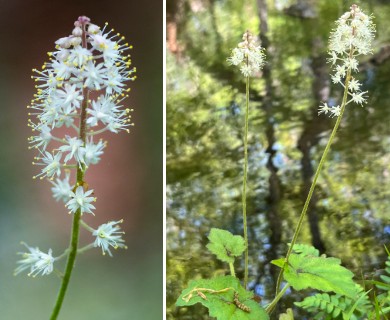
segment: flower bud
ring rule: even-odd
[[[81,44],[82,42],[82,41],[81,37],[74,37],[72,38],[71,38],[70,42],[72,46],[77,46]]]
[[[76,37],[81,37],[82,35],[82,28],[79,26],[78,26],[74,28],[72,32],[72,35]]]
[[[88,27],[88,32],[91,34],[95,34],[99,32],[100,28],[101,27],[96,26],[98,25],[90,24]]]
[[[61,48],[65,48],[66,49],[70,47],[71,45],[70,37],[63,37],[59,39],[54,43],[60,46]]]

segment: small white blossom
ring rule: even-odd
[[[112,256],[111,252],[109,248],[111,245],[114,249],[121,248],[126,248],[122,235],[125,233],[122,231],[120,231],[118,224],[123,222],[123,220],[118,221],[112,221],[102,225],[98,227],[98,229],[93,231],[93,235],[97,237],[94,243],[94,247],[101,247],[104,256],[107,251],[111,257]]]
[[[56,201],[62,200],[65,204],[66,203],[71,199],[72,187],[69,182],[70,178],[70,174],[71,173],[67,172],[65,177],[66,178],[62,180],[57,178],[55,182],[51,180],[49,181],[51,182],[53,186],[51,189],[54,197]]]
[[[90,61],[86,64],[86,65],[83,71],[83,76],[85,77],[85,81],[84,85],[90,89],[95,90],[100,90],[103,86],[107,78],[107,69],[105,68],[103,63],[101,63],[97,65],[96,66],[94,62]]]
[[[100,161],[100,157],[103,153],[103,150],[105,146],[105,143],[101,140],[96,144],[93,143],[92,138],[86,145],[84,149],[84,160],[87,167],[91,164],[96,164]]]
[[[330,108],[331,109],[327,104],[328,103],[324,103],[323,105],[319,107],[319,111],[318,114],[325,113],[323,114],[328,114],[326,113],[330,112]]]
[[[41,276],[50,274],[53,270],[53,264],[55,260],[52,256],[52,251],[50,248],[47,254],[41,251],[37,248],[29,247],[27,244],[23,243],[29,251],[28,253],[24,252],[20,252],[19,254],[22,255],[23,259],[18,261],[19,266],[15,270],[15,275],[16,275],[27,269],[31,269],[27,276],[32,276],[34,277],[40,274],[43,275]]]
[[[82,67],[92,58],[92,54],[88,49],[84,48],[81,46],[77,46],[71,50],[68,57],[67,58],[67,63],[73,66],[74,67]]]
[[[87,119],[87,123],[91,126],[93,127],[98,125],[99,121],[103,123],[103,124],[107,124],[110,122],[111,114],[111,109],[110,100],[104,99],[106,98],[102,95],[96,100],[92,101],[91,108],[86,109],[89,115]]]
[[[351,101],[352,101],[358,104],[362,104],[361,105],[366,102],[365,96],[364,98],[363,95],[368,92],[360,92],[356,93],[355,92],[351,93],[352,98],[351,99]]]
[[[264,49],[259,46],[256,42],[252,34],[248,31],[244,33],[242,42],[238,44],[238,46],[232,50],[231,56],[227,60],[228,64],[239,66],[242,74],[246,77],[252,76],[252,75],[261,70],[265,62],[265,58]]]
[[[73,190],[70,194],[70,200],[66,203],[66,207],[70,210],[71,213],[75,213],[76,211],[80,209],[81,213],[81,214],[86,213],[90,213],[94,215],[92,211],[93,209],[97,209],[90,203],[96,201],[96,197],[91,197],[89,196],[93,193],[93,189],[85,192],[82,186],[78,186],[75,193]]]
[[[36,136],[29,137],[29,141],[32,145],[32,147],[37,148],[41,148],[41,150],[45,150],[52,139],[53,137],[51,133],[51,128],[44,124],[35,129],[35,130],[40,132],[40,134]]]
[[[330,109],[330,113],[331,113],[333,117],[338,117],[341,113],[341,107],[339,106],[335,106],[337,107],[334,107]]]
[[[361,85],[359,81],[354,78],[349,82],[349,86],[348,87],[350,91],[359,91]]]
[[[35,159],[42,160],[42,162],[38,162],[38,163],[33,162],[33,164],[42,165],[46,166],[42,169],[40,174],[33,177],[35,178],[40,176],[42,180],[45,175],[47,178],[51,178],[55,175],[60,176],[61,172],[61,168],[62,166],[60,161],[62,156],[63,155],[59,152],[54,155],[47,151],[46,150],[43,154],[42,152],[42,158],[38,157]]]
[[[63,90],[60,89],[56,91],[56,95],[57,103],[60,104],[64,111],[68,107],[75,107],[73,108],[67,109],[71,112],[74,108],[78,108],[80,107],[80,103],[83,99],[83,97],[80,90],[77,88],[75,84],[71,85],[66,83]]]
[[[64,162],[66,163],[73,158],[79,163],[84,163],[84,157],[85,151],[83,147],[83,141],[76,137],[74,137],[66,136],[67,145],[62,145],[59,149],[62,153],[68,152],[67,156],[64,158]]]

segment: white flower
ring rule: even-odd
[[[334,84],[339,83],[341,83],[341,77],[340,75],[336,73],[336,74],[331,76],[332,80],[332,81]]]
[[[40,132],[39,135],[35,136],[29,138],[30,143],[32,144],[34,148],[43,148],[40,150],[46,150],[48,144],[49,144],[53,137],[51,133],[51,129],[46,125],[44,124],[39,127],[35,129]]]
[[[85,67],[83,73],[83,77],[85,77],[85,81],[84,85],[90,89],[95,90],[100,90],[104,84],[106,79],[107,79],[107,69],[105,68],[103,63],[98,64],[97,66],[91,61],[89,61]]]
[[[234,48],[231,55],[227,60],[229,64],[234,65],[238,65],[243,62],[244,58],[244,52],[241,50],[237,48]]]
[[[368,92],[360,92],[358,93],[351,93],[352,99],[350,100],[358,104],[362,104],[361,105],[366,102],[365,96],[364,98],[363,95],[364,94]]]
[[[348,87],[350,91],[359,91],[361,85],[358,80],[357,81],[354,77],[351,81],[350,79],[349,85]]]
[[[96,50],[103,51],[109,47],[109,44],[113,41],[111,41],[106,38],[108,36],[106,35],[96,34],[92,34],[91,37],[91,44]]]
[[[75,193],[73,190],[70,194],[71,200],[70,200],[66,203],[66,207],[70,210],[71,213],[75,213],[76,211],[80,209],[81,213],[81,214],[86,213],[90,213],[94,215],[92,211],[92,209],[96,209],[95,208],[91,203],[96,201],[96,197],[89,197],[93,192],[93,190],[88,190],[90,191],[84,192],[83,186],[78,186]]]
[[[123,91],[124,83],[123,83],[125,79],[123,75],[119,72],[119,70],[116,66],[112,66],[107,70],[107,74],[108,76],[106,82],[105,80],[106,90],[107,95],[111,95],[113,91],[119,94]]]
[[[97,126],[99,121],[100,121],[104,124],[108,124],[111,116],[111,106],[110,101],[105,99],[106,98],[102,95],[96,100],[92,101],[92,108],[88,108],[87,111],[90,116],[87,119],[87,124],[88,124],[93,127],[93,126]]]
[[[231,56],[227,60],[228,64],[240,66],[240,70],[242,74],[246,77],[251,76],[262,68],[265,62],[265,58],[264,49],[261,48],[261,46],[257,45],[255,40],[252,34],[248,31],[244,33],[242,42],[238,44],[238,46],[232,50]]]
[[[55,94],[56,96],[57,103],[61,105],[62,109],[65,110],[68,106],[78,108],[80,107],[80,103],[83,99],[83,97],[80,90],[78,89],[77,88],[75,84],[71,85],[69,84],[65,84],[64,89],[65,90],[57,90]],[[74,108],[70,108],[68,112],[71,112]]]
[[[54,60],[52,63],[52,66],[51,66],[54,71],[55,72],[50,74],[56,74],[56,77],[53,78],[58,81],[60,80],[58,79],[68,79],[71,77],[73,70],[74,72],[74,67],[68,63],[66,63],[61,59],[58,61]],[[66,51],[67,53],[69,52],[67,51]],[[56,83],[57,84],[60,82]]]
[[[111,245],[114,249],[121,248],[127,248],[124,244],[124,240],[122,239],[123,231],[120,231],[120,227],[116,224],[122,223],[124,221],[122,220],[118,221],[112,221],[102,225],[98,227],[98,229],[93,231],[93,235],[97,237],[94,243],[94,247],[101,247],[104,256],[107,251],[111,257],[112,256],[111,252],[109,248]]]
[[[92,138],[86,145],[84,149],[84,160],[87,167],[91,164],[96,164],[100,161],[100,157],[103,153],[103,148],[105,147],[105,143],[101,140],[96,144],[93,143]]]
[[[66,163],[73,158],[79,163],[84,163],[84,155],[85,151],[83,147],[83,141],[76,137],[74,137],[66,136],[67,145],[63,145],[58,149],[62,152],[69,152],[65,158],[64,157],[64,162]]]
[[[67,171],[65,178],[65,179],[61,180],[57,178],[55,182],[53,181],[49,181],[51,182],[53,186],[51,189],[54,197],[56,201],[62,200],[65,203],[69,201],[71,199],[72,187],[69,182],[70,177],[70,173],[68,172]]]
[[[82,67],[91,59],[92,55],[92,53],[87,49],[82,47],[82,46],[78,46],[71,50],[69,55],[67,59],[67,63],[75,67]]]
[[[15,270],[15,275],[16,275],[27,269],[31,269],[28,275],[34,277],[40,274],[42,275],[46,275],[50,274],[53,270],[53,264],[55,260],[52,256],[52,251],[50,248],[47,254],[41,251],[37,248],[29,247],[27,244],[23,243],[30,252],[29,253],[21,252],[18,254],[22,255],[23,259],[17,262],[19,265]]]
[[[353,4],[348,12],[344,13],[336,22],[336,28],[331,32],[329,44],[330,49],[329,53],[332,57],[327,60],[333,65],[333,74],[331,77],[333,83],[341,83],[344,78],[349,82],[345,89],[351,98],[346,104],[353,102],[361,105],[366,102],[366,98],[362,95],[366,93],[360,91],[361,84],[355,78],[350,75],[354,72],[358,72],[358,61],[357,57],[362,54],[372,53],[371,44],[375,34],[375,27],[370,17],[364,14],[357,5]],[[341,107],[329,108],[325,105],[320,108],[319,114],[322,113],[335,117],[340,115],[341,111]]]
[[[319,107],[319,111],[318,114],[325,113],[323,114],[328,114],[326,113],[330,112],[331,108],[326,104],[328,103],[323,103],[325,104]]]
[[[341,113],[341,107],[339,106],[337,106],[330,109],[330,111],[332,116],[334,117],[338,117]]]
[[[55,175],[60,176],[61,172],[61,164],[60,162],[62,155],[60,152],[54,155],[47,151],[46,151],[41,155],[44,157],[38,158],[40,157],[35,158],[43,161],[37,163],[33,162],[33,164],[39,165],[43,165],[46,166],[42,169],[40,174],[36,176],[33,177],[35,178],[41,176],[41,180],[45,176],[49,178],[51,178]]]

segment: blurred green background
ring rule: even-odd
[[[83,15],[90,17],[93,23],[101,26],[107,21],[112,28],[121,33],[134,48],[131,53],[133,65],[137,67],[137,80],[130,84],[132,90],[125,104],[135,109],[133,116],[135,126],[130,134],[106,135],[108,146],[99,165],[90,169],[86,178],[97,197],[95,217],[91,216],[86,217],[87,222],[95,227],[104,222],[124,218],[123,228],[126,232],[125,238],[128,250],[114,251],[114,257],[102,256],[100,250],[93,250],[77,257],[76,265],[59,319],[108,319],[112,320],[133,319],[161,319],[163,298],[162,245],[162,202],[162,130],[163,124],[162,83],[162,2],[157,0],[146,0],[141,2],[120,0],[106,1],[26,1],[0,1],[0,148],[0,319],[10,320],[21,319],[48,319],[61,281],[54,274],[44,277],[31,278],[24,274],[13,277],[13,271],[19,258],[15,252],[24,251],[21,241],[45,251],[52,247],[55,256],[59,254],[68,246],[71,219],[63,205],[55,202],[51,197],[49,182],[31,180],[40,168],[31,165],[35,152],[28,149],[27,137],[32,134],[27,125],[27,106],[35,92],[34,83],[30,78],[32,68],[41,66],[47,59],[47,52],[54,50],[54,42],[59,38],[69,35],[78,16]],[[93,239],[82,230],[81,244],[85,244]],[[58,266],[62,271],[65,261],[61,261]]]
[[[262,296],[262,306],[273,299],[278,269],[269,262],[285,255],[290,242],[313,176],[335,120],[318,114],[318,106],[325,102],[332,106],[341,103],[342,87],[332,83],[329,75],[330,67],[327,63],[328,38],[336,20],[356,2],[366,14],[373,14],[377,30],[372,55],[361,57],[360,72],[357,76],[368,96],[368,104],[364,106],[348,105],[339,130],[321,175],[298,241],[316,246],[322,253],[340,258],[343,264],[354,272],[356,281],[364,285],[363,279],[378,279],[387,257],[384,247],[390,240],[390,56],[390,2],[385,0],[355,1],[347,0],[167,0],[167,7],[167,207],[167,319],[209,319],[205,308],[199,304],[186,308],[177,308],[174,303],[191,279],[207,278],[229,273],[228,266],[220,262],[206,248],[211,227],[226,229],[235,234],[243,234],[241,197],[243,166],[243,137],[245,98],[245,80],[236,68],[227,65],[226,59],[248,29],[259,37],[267,55],[265,69],[250,81],[249,166],[247,207],[249,243],[249,289]],[[293,291],[285,296],[272,316],[273,319],[312,292],[308,290],[303,293]],[[237,276],[243,280],[243,258],[235,263]],[[309,315],[294,307],[296,319],[314,319]]]

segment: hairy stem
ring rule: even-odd
[[[247,182],[248,160],[248,126],[249,120],[248,122],[249,114],[249,77],[246,77],[246,102],[245,121],[244,144],[244,165],[243,186],[242,197],[243,219],[244,236],[245,246],[245,255],[244,278],[244,288],[246,289],[248,281],[248,243],[247,226],[246,203],[246,190]]]
[[[81,212],[81,207],[73,214],[73,219],[69,251],[65,272],[63,277],[62,282],[57,298],[56,302],[51,315],[50,320],[54,320],[57,319],[59,313],[67,290],[72,272],[75,262],[78,249],[79,232],[80,228]],[[86,141],[86,110],[88,106],[89,94],[88,89],[83,87],[82,91],[83,97],[83,101],[81,106],[80,119],[79,137],[83,142],[84,146]],[[85,165],[78,164],[77,168],[77,172],[76,176],[77,180],[75,188],[79,186],[83,186],[84,184]],[[87,46],[85,24],[83,24],[82,44],[85,49]]]
[[[268,314],[270,314],[273,310],[278,302],[279,301],[290,286],[289,284],[286,284],[283,288],[277,295],[271,303],[265,309]]]
[[[346,106],[347,101],[348,93],[349,82],[351,77],[351,69],[349,68],[347,72],[344,89],[343,99],[342,101],[341,110],[326,146],[321,158],[314,177],[302,211],[290,245],[287,253],[283,267],[280,272],[277,281],[276,290],[278,294],[285,266],[287,265],[288,261],[298,237],[303,224],[304,219],[317,182],[317,180],[321,171],[326,158],[339,126]]]
[[[230,272],[233,277],[236,277],[235,273],[234,264],[233,263],[229,263]]]

